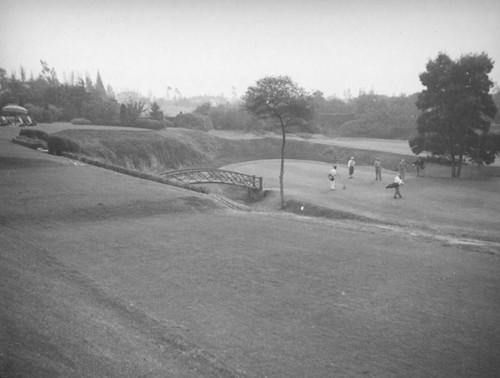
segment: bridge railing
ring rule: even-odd
[[[263,187],[263,182],[262,177],[244,174],[237,172],[225,170],[209,168],[198,168],[194,169],[189,169],[164,172],[159,175],[170,180],[174,180],[183,183],[190,184],[207,183],[214,184],[226,184],[239,186],[248,188],[262,193]]]

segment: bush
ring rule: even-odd
[[[181,113],[175,117],[173,121],[174,123],[174,127],[181,128],[185,128],[204,131],[208,131],[213,129],[213,125],[209,117],[201,114],[189,113],[185,114]]]
[[[63,111],[62,108],[57,107],[53,105],[48,105],[48,111],[50,112],[52,121],[60,121],[63,115]]]
[[[28,137],[26,138],[38,139],[42,140],[46,142],[48,141],[49,135],[45,132],[41,130],[35,129],[22,129],[19,134],[21,136]]]
[[[165,128],[166,126],[165,122],[157,120],[142,118],[144,119],[139,119],[131,124],[130,126],[133,127],[147,129],[156,130],[160,130]]]
[[[25,107],[28,111],[31,118],[38,123],[51,123],[55,120],[54,115],[50,110],[50,107],[49,109],[45,109],[41,107],[30,104],[26,104]]]
[[[60,156],[62,152],[68,152],[77,153],[81,152],[81,148],[80,148],[79,144],[72,140],[52,135],[50,135],[47,142],[49,154],[56,155]]]
[[[93,123],[89,120],[84,118],[74,118],[76,119],[72,119],[71,122],[74,125],[90,125]]]
[[[264,122],[252,116],[241,107],[232,105],[220,105],[218,106],[209,108],[208,115],[213,125],[213,128],[219,130],[238,130],[247,132],[248,131],[259,131],[263,130]],[[201,112],[198,108],[196,111]],[[205,110],[203,107],[201,110]]]

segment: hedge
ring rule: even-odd
[[[18,135],[33,139],[39,139],[44,141],[47,142],[49,138],[49,134],[41,130],[37,129],[22,129]]]
[[[64,152],[78,153],[82,151],[79,144],[72,140],[52,135],[50,135],[47,142],[48,146],[48,150],[49,154],[56,155],[60,155]]]
[[[201,114],[191,113],[185,114],[179,114],[173,119],[174,127],[181,128],[185,128],[204,131],[208,131],[213,129],[213,125],[209,117]]]

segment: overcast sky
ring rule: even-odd
[[[0,65],[9,74],[23,65],[28,74],[39,75],[41,58],[55,69],[60,80],[70,77],[71,70],[84,76],[88,73],[94,81],[98,70],[106,86],[111,85],[115,91],[136,90],[147,96],[150,90],[155,97],[164,97],[168,86],[179,89],[183,96],[231,94],[233,86],[239,97],[260,78],[270,75],[288,75],[308,91],[320,90],[327,96],[335,95],[341,98],[348,88],[355,97],[360,90],[389,95],[409,94],[422,90],[418,76],[423,71],[428,60],[434,59],[441,50],[457,60],[462,54],[485,52],[497,63],[490,77],[500,85],[500,0],[261,0],[95,0],[0,0],[1,9],[0,36]]]

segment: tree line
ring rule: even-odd
[[[0,68],[0,106],[13,103],[26,107],[37,122],[67,121],[79,120],[98,125],[121,125],[159,129],[167,126],[196,128],[207,130],[212,128],[246,131],[268,131],[321,133],[332,136],[342,136],[407,139],[414,154],[426,154],[450,163],[452,167],[452,177],[460,177],[462,164],[469,161],[478,164],[491,164],[500,152],[500,134],[490,132],[491,124],[500,121],[497,110],[500,103],[500,92],[497,87],[492,94],[493,82],[488,78],[494,63],[485,53],[464,55],[457,60],[453,60],[444,53],[439,53],[436,59],[429,60],[425,71],[419,77],[425,90],[411,95],[389,96],[361,92],[357,97],[344,100],[334,97],[326,98],[321,91],[308,93],[286,76],[262,78],[255,86],[249,87],[242,101],[215,105],[205,103],[199,106],[191,114],[179,114],[175,117],[165,117],[157,103],[148,104],[144,101],[130,101],[120,104],[116,99],[111,87],[105,88],[98,71],[95,82],[88,76],[63,83],[59,81],[55,70],[42,60],[40,75],[28,79],[22,67],[18,76],[14,71],[9,78],[5,70]],[[279,96],[283,96],[272,111],[277,111],[285,103],[285,110],[292,114],[275,115],[268,106]],[[301,118],[296,115],[298,103],[303,106]]]
[[[16,104],[27,108],[32,118],[38,122],[47,123],[58,121],[75,121],[75,123],[89,123],[97,125],[115,125],[134,126],[141,115],[148,110],[144,101],[130,101],[125,104],[118,103],[111,87],[105,87],[98,71],[94,82],[88,74],[85,78],[80,77],[71,79],[69,83],[60,81],[54,68],[49,67],[45,61],[41,60],[41,71],[37,77],[27,78],[25,71],[22,66],[18,75],[15,71],[8,77],[5,69],[0,68],[0,108],[8,104]],[[153,103],[150,107],[150,116],[152,120],[163,121],[163,113]]]

